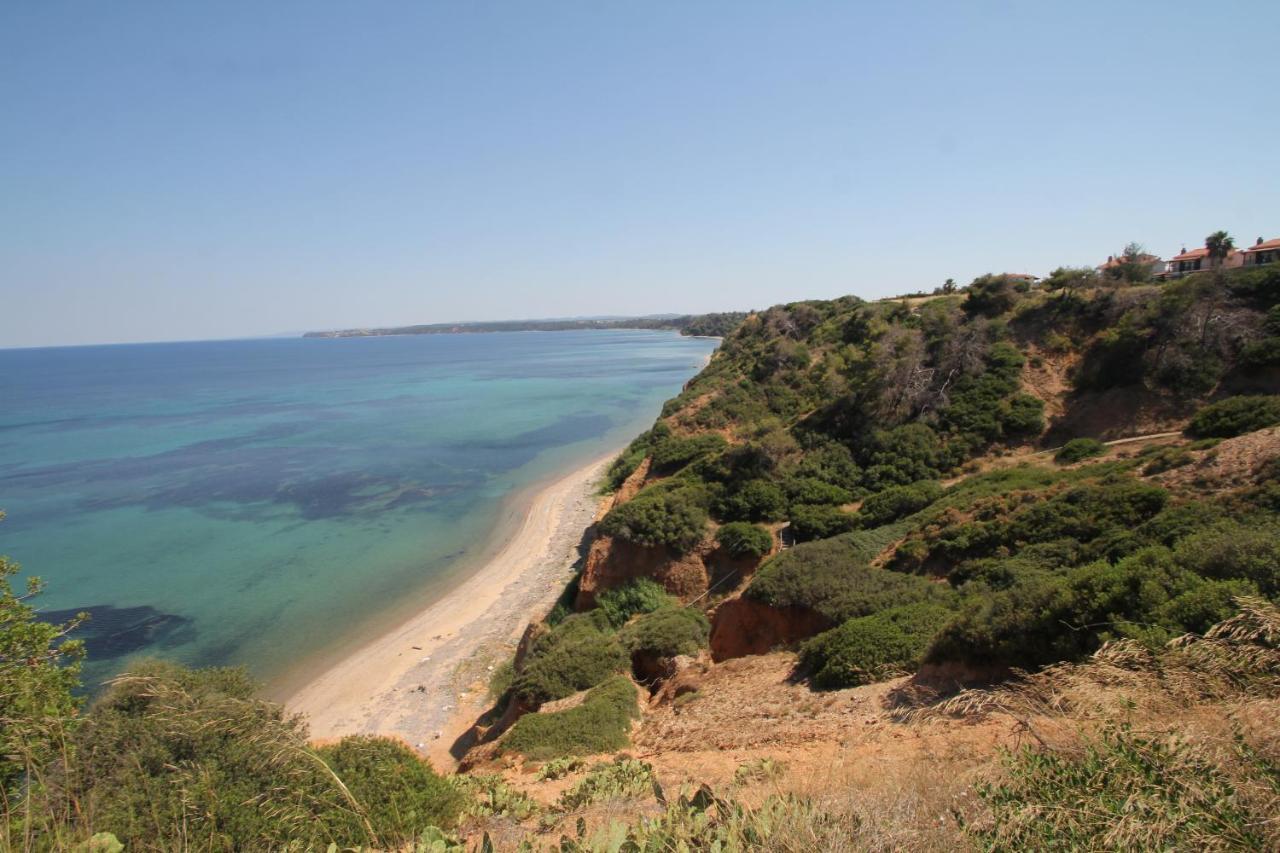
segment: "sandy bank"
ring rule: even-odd
[[[583,533],[594,519],[600,503],[594,489],[612,456],[596,461],[549,485],[534,496],[522,523],[491,560],[444,597],[398,627],[362,647],[294,693],[285,703],[289,711],[307,715],[313,739],[322,740],[353,734],[376,734],[400,737],[427,752],[440,770],[453,766],[448,747],[487,703],[485,692],[490,669],[507,658],[527,623],[551,607],[571,576]]]

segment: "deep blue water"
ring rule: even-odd
[[[115,672],[134,654],[158,655],[194,665],[244,664],[268,680],[305,656],[340,647],[392,609],[424,605],[459,561],[483,548],[512,492],[617,448],[649,425],[661,406],[702,364],[715,342],[647,331],[588,331],[336,339],[284,339],[0,351],[0,510],[0,551],[47,581],[38,605],[50,616],[86,608],[95,615],[85,632],[91,654],[85,680],[93,683]]]

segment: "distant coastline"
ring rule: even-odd
[[[695,315],[655,315],[627,318],[590,318],[421,324],[395,327],[363,328],[305,332],[303,338],[338,338],[535,331],[616,330],[671,330],[690,337],[722,337],[738,325],[747,316],[745,312],[721,312]]]

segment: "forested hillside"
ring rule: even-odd
[[[455,748],[464,772],[443,778],[401,744],[362,737],[312,747],[303,724],[257,698],[241,673],[145,666],[84,709],[76,709],[73,627],[37,623],[24,598],[0,589],[0,774],[11,849],[66,849],[101,831],[99,849],[286,849],[318,849],[329,843],[368,849],[746,850],[751,849],[1270,849],[1279,844],[1280,704],[1280,266],[1147,283],[1100,280],[1089,271],[1059,270],[1039,288],[988,275],[961,292],[867,303],[854,297],[781,305],[744,317],[702,371],[608,470],[609,500],[575,582],[492,679],[493,708]]]

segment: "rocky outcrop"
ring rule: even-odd
[[[813,636],[834,626],[829,619],[814,611],[798,607],[776,608],[751,599],[740,597],[723,602],[713,613],[710,646],[713,659],[718,662],[732,658],[767,653],[778,647],[784,647]]]

